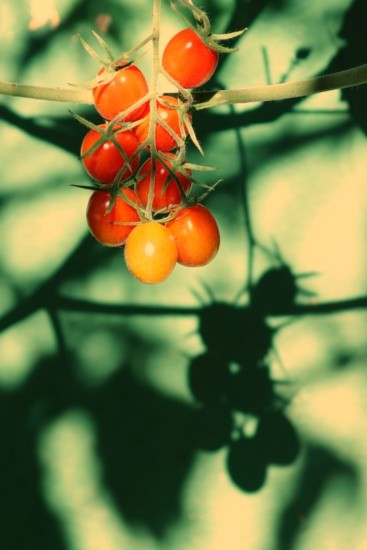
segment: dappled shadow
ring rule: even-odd
[[[57,384],[64,381],[62,366],[49,359],[44,359],[36,366],[27,384],[13,391],[1,390],[0,395],[0,435],[2,443],[2,451],[0,455],[0,477],[1,495],[0,504],[1,526],[1,543],[3,547],[12,550],[28,549],[37,550],[49,550],[51,540],[54,550],[66,550],[68,546],[64,538],[63,531],[46,500],[43,489],[43,474],[38,455],[38,442],[43,429],[50,419],[50,411],[55,405],[55,400],[64,398],[61,393],[65,387],[65,383]],[[67,395],[71,386],[67,385]]]
[[[20,59],[19,65],[22,69],[29,64],[36,58],[43,53],[45,48],[49,48],[53,41],[61,36],[69,40],[72,35],[76,36],[80,30],[89,26],[89,31],[94,30],[103,35],[103,29],[100,28],[99,22],[103,16],[108,18],[108,33],[110,38],[116,40],[120,35],[120,31],[118,26],[118,22],[123,16],[126,24],[132,16],[133,10],[125,4],[122,8],[120,3],[116,0],[108,0],[103,3],[103,9],[99,0],[77,0],[71,8],[65,15],[55,29],[48,26],[27,34],[27,39],[23,47],[23,54]]]
[[[37,452],[39,437],[51,423],[76,406],[90,416],[96,436],[94,450],[99,461],[102,485],[122,520],[133,527],[142,528],[163,541],[170,529],[185,519],[183,495],[197,453],[224,450],[223,467],[233,484],[246,493],[253,493],[265,486],[270,467],[291,465],[306,451],[306,458],[294,499],[287,507],[279,527],[279,547],[285,550],[293,548],[305,517],[310,517],[332,474],[342,471],[353,477],[336,459],[323,450],[304,447],[288,414],[292,388],[286,374],[280,380],[273,376],[272,365],[275,338],[284,329],[279,317],[294,318],[367,308],[367,296],[361,296],[331,302],[303,303],[299,300],[303,291],[302,274],[295,274],[287,263],[274,260],[255,279],[251,269],[253,251],[257,245],[252,229],[246,177],[249,173],[240,128],[272,122],[293,111],[303,98],[266,103],[244,113],[195,112],[195,126],[202,142],[214,131],[236,129],[241,167],[232,180],[227,180],[223,194],[236,187],[240,191],[249,246],[249,277],[243,284],[245,300],[219,301],[209,294],[207,302],[189,307],[173,304],[162,306],[145,302],[97,303],[88,298],[71,298],[62,292],[63,286],[70,281],[81,284],[95,267],[103,265],[111,251],[93,242],[90,236],[82,240],[60,268],[30,295],[0,318],[0,331],[4,331],[41,309],[47,310],[59,349],[55,356],[44,358],[32,366],[33,371],[17,389],[0,392],[1,430],[4,452],[1,459],[3,497],[0,511],[4,523],[2,541],[7,550],[51,548],[63,550],[67,547],[60,526],[42,492],[43,474]],[[68,350],[68,338],[59,317],[60,312],[110,315],[124,319],[128,316],[146,316],[152,319],[173,316],[195,318],[204,350],[188,360],[186,382],[193,401],[184,402],[159,390],[136,372],[130,356],[100,384],[94,387],[85,386],[77,375],[75,350]],[[23,117],[8,107],[0,106],[0,116],[4,121],[41,140],[77,156],[85,129],[70,117]],[[365,40],[362,46],[362,22],[365,8],[359,0],[350,7],[341,35],[348,43],[320,73],[341,69],[366,61]],[[282,153],[289,152],[330,134],[330,128],[319,128],[304,135],[284,135],[267,147],[267,161]],[[231,30],[251,23],[269,2],[238,2],[229,25]],[[366,132],[364,87],[342,92],[355,119]],[[68,33],[78,22],[95,15],[97,3],[79,2],[59,29]],[[42,50],[50,34],[45,33],[32,37],[23,61],[28,62]],[[141,335],[124,326],[123,331],[136,347],[144,349],[148,344]],[[354,358],[352,354],[335,356],[334,369],[349,367]],[[351,126],[346,117],[332,128],[333,136],[342,136]],[[296,57],[307,56],[306,48],[296,50]],[[83,108],[82,114],[90,118],[96,115]],[[280,9],[286,3],[276,2]]]
[[[189,428],[192,409],[171,397],[166,396],[138,380],[134,375],[132,370],[125,366],[107,380],[105,385],[88,396],[88,408],[94,420],[97,434],[96,452],[100,458],[103,471],[102,478],[118,509],[124,518],[130,525],[147,529],[159,538],[164,538],[169,528],[183,518],[182,501],[182,491],[193,462],[194,450],[190,442]]]
[[[344,18],[343,25],[339,33],[340,38],[345,42],[331,62],[330,69],[335,71],[347,69],[361,65],[367,62],[367,47],[365,29],[366,5],[364,0],[354,0]],[[360,85],[362,86],[347,88],[341,91],[341,96],[348,104],[350,113],[353,119],[367,135],[367,106],[365,101],[367,90],[367,85]]]
[[[325,449],[321,447],[309,446],[305,453],[303,466],[299,484],[294,495],[288,503],[281,516],[278,529],[278,540],[279,547],[283,550],[291,550],[296,548],[298,538],[301,534],[305,524],[309,524],[312,519],[313,511],[327,488],[338,477],[343,476],[347,479],[349,486],[356,495],[358,491],[358,481],[356,473],[352,468],[339,460]]]
[[[45,116],[29,117],[21,116],[7,106],[0,106],[0,119],[18,128],[24,132],[38,139],[58,147],[74,155],[78,155],[79,153],[82,140],[86,133],[85,127],[75,121],[72,116],[56,117]],[[97,119],[95,114],[86,109],[80,115],[85,115],[92,121]]]
[[[158,538],[164,537],[170,527],[183,517],[181,494],[195,453],[190,434],[192,408],[172,398],[166,397],[137,379],[129,367],[125,364],[98,389],[85,387],[78,376],[78,367],[72,355],[62,353],[58,356],[52,356],[41,359],[23,385],[16,391],[2,392],[0,396],[2,441],[6,452],[1,454],[2,518],[2,540],[8,550],[24,548],[47,549],[52,541],[52,548],[59,549],[67,548],[61,534],[62,530],[50,509],[43,493],[43,472],[39,462],[37,445],[41,435],[54,421],[70,410],[86,411],[91,418],[96,436],[96,455],[102,471],[102,489],[110,494],[118,512],[129,524],[149,530]]]

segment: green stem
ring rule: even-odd
[[[367,80],[367,63],[360,66],[331,74],[294,82],[270,85],[251,87],[240,89],[225,90],[214,92],[193,92],[194,102],[193,109],[200,110],[226,104],[245,103],[279,100],[306,96],[318,93],[366,84]],[[6,95],[46,100],[84,104],[93,104],[92,94],[89,90],[53,88],[5,82],[0,82],[0,95]]]
[[[46,100],[71,103],[84,104],[93,104],[93,99],[91,91],[82,89],[73,88],[69,89],[45,87],[6,82],[0,81],[0,95],[6,95],[26,98]]]
[[[157,120],[157,107],[156,103],[157,95],[157,86],[160,67],[160,53],[159,49],[160,33],[161,0],[154,0],[153,4],[152,25],[152,71],[150,81],[150,91],[151,95],[150,104],[150,117],[149,130],[147,140],[150,145],[150,151],[152,163],[152,167],[148,197],[146,212],[148,219],[153,219],[152,206],[154,194],[154,184],[156,167],[155,164],[155,159],[157,155],[157,152],[155,144],[155,131]]]
[[[270,101],[294,98],[306,96],[317,93],[355,86],[367,83],[367,64],[365,64],[354,68],[327,75],[315,77],[305,80],[272,85],[261,86],[238,89],[224,90],[216,92],[198,92],[194,94],[195,102],[194,109],[199,110],[226,104],[244,103]]]

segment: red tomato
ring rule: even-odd
[[[91,178],[103,184],[111,184],[114,180],[119,172],[126,163],[124,157],[112,141],[107,140],[95,150],[81,159],[83,166]],[[136,154],[139,144],[133,132],[127,130],[115,134],[115,138],[119,144],[129,160],[130,168],[126,167],[122,172],[119,179],[121,181],[128,179],[137,168],[139,161],[139,155]],[[87,153],[96,142],[100,139],[101,135],[98,131],[93,130],[89,130],[82,142],[81,149],[81,155]],[[106,124],[102,124],[98,126],[103,129]]]
[[[195,88],[201,86],[208,81],[213,74],[217,66],[219,56],[218,52],[211,49],[206,45],[195,31],[190,28],[186,28],[172,37],[165,47],[162,58],[162,65],[166,72],[184,88]]]
[[[94,100],[95,107],[102,117],[108,120],[112,120],[121,112],[131,107],[138,101],[142,99],[149,91],[148,85],[144,75],[135,65],[130,65],[126,64],[121,64],[112,80],[108,83],[95,86],[92,91]],[[144,116],[147,110],[149,102],[147,101],[124,117],[122,120],[127,121],[135,121]],[[97,75],[103,75],[105,68],[102,68]]]
[[[155,169],[154,174],[152,209],[155,211],[160,210],[166,210],[170,207],[181,203],[181,193],[177,182],[166,167],[160,160],[156,159],[154,162]],[[140,202],[143,207],[147,207],[151,181],[152,168],[153,162],[151,157],[142,166],[138,173],[138,182],[136,188],[136,192]],[[186,194],[192,185],[190,179],[180,172],[176,172],[175,174]],[[171,161],[165,161],[168,167],[172,166]],[[187,170],[188,177],[192,173]]]
[[[163,225],[154,221],[142,223],[134,228],[126,241],[124,254],[127,267],[136,278],[143,282],[151,284],[160,282],[167,278],[174,268],[177,260],[177,250],[174,237],[170,231]]]
[[[102,244],[106,246],[121,246],[126,240],[128,236],[135,226],[133,225],[119,225],[120,223],[133,222],[139,222],[140,218],[137,210],[127,203],[119,196],[117,196],[110,211],[107,212],[110,202],[110,193],[102,191],[95,191],[90,197],[87,207],[86,217],[88,226],[93,237]],[[136,196],[132,189],[126,188],[122,192],[131,201],[136,202]]]
[[[193,267],[206,265],[214,258],[218,251],[220,243],[220,236],[218,226],[216,220],[207,208],[199,204],[185,208],[178,212],[177,216],[165,225],[175,237],[178,253],[177,262],[183,265]]]
[[[180,104],[179,100],[177,98],[170,96],[162,96],[157,99],[156,106],[158,118],[165,122],[177,136],[184,138],[186,137],[186,133],[182,136],[180,128],[180,117],[176,107]],[[176,140],[158,121],[155,128],[155,145],[157,150],[163,152],[167,152],[177,147],[178,145]],[[150,113],[133,129],[140,143],[143,143],[148,138],[150,121]],[[174,107],[169,107],[163,103],[169,103]]]

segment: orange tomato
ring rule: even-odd
[[[175,240],[170,231],[163,225],[154,221],[142,223],[134,228],[131,232],[126,241],[124,254],[127,267],[132,274],[139,280],[145,283],[154,284],[162,281],[168,277],[173,270],[175,266],[177,258],[177,250]]]

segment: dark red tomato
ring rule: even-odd
[[[90,197],[87,207],[86,216],[89,229],[94,238],[102,244],[106,246],[116,247],[124,244],[129,234],[135,226],[133,225],[118,225],[124,223],[139,222],[140,218],[137,210],[127,203],[119,196],[117,196],[110,211],[107,212],[110,202],[110,193],[102,191],[95,191]],[[132,189],[127,188],[122,191],[126,197],[136,203],[136,196]]]
[[[177,108],[180,103],[177,98],[170,96],[161,96],[157,99],[156,106],[158,119],[160,119],[179,137],[184,139],[186,136],[186,132],[183,136],[180,129],[180,117]],[[155,145],[157,150],[163,152],[167,152],[178,147],[177,141],[158,121],[155,128]],[[140,143],[142,143],[148,138],[150,121],[150,113],[133,129]]]
[[[203,206],[199,204],[185,208],[178,212],[177,216],[165,225],[175,238],[178,252],[177,262],[183,265],[193,267],[206,265],[214,258],[218,251],[220,243],[220,236],[217,222],[209,210]]]
[[[206,45],[195,31],[187,27],[172,37],[165,47],[162,58],[162,66],[168,74],[184,88],[195,88],[201,86],[208,81],[213,74],[217,66],[219,56],[218,52],[211,49]]]
[[[156,159],[154,162],[155,169],[153,183],[153,193],[152,208],[155,212],[159,210],[163,211],[174,205],[180,204],[182,199],[178,183],[166,167],[160,160]],[[153,161],[150,157],[142,166],[138,173],[138,182],[136,188],[136,192],[140,202],[144,208],[147,206],[151,182]],[[176,172],[175,174],[186,194],[192,185],[190,179],[180,172]],[[172,166],[171,162],[167,160],[166,163],[168,167]],[[187,170],[188,177],[192,173]]]
[[[111,184],[115,179],[120,171],[126,163],[125,158],[113,142],[108,139],[95,150],[88,154],[94,144],[100,139],[101,135],[98,131],[93,130],[89,130],[82,142],[81,148],[82,162],[85,169],[91,178],[103,184]],[[123,181],[130,177],[137,167],[139,162],[139,156],[136,152],[140,144],[132,131],[122,131],[114,135],[117,141],[129,160],[130,167],[127,166],[125,170],[120,174],[119,181]],[[98,126],[103,129],[106,125],[102,124]]]
[[[115,75],[111,81],[105,84],[101,84],[94,87],[92,92],[96,109],[105,119],[110,120],[114,119],[119,113],[131,107],[148,93],[149,88],[144,75],[135,65],[122,64],[116,71]],[[148,102],[146,102],[125,116],[122,120],[127,121],[135,121],[144,116],[148,108]],[[105,68],[102,68],[97,75],[103,75]]]

